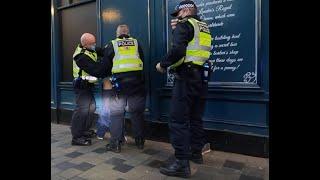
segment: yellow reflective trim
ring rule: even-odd
[[[183,63],[185,58],[184,57],[182,58],[178,61],[170,66],[169,65],[169,69],[173,69],[179,66]]]
[[[138,48],[138,43],[136,39],[132,38],[126,38],[134,41],[134,46],[122,46],[118,47],[118,41],[122,41],[126,39],[121,39],[117,38],[117,39],[112,41],[113,47],[114,47],[115,55],[113,59],[113,62],[112,73],[117,73],[133,71],[143,70],[143,63],[139,57]]]
[[[95,52],[91,52],[87,50],[86,51],[85,49],[83,53],[90,57],[90,59],[96,62],[97,60],[97,53]],[[78,77],[78,72],[79,74],[80,69],[76,64],[74,60],[73,61],[73,76],[74,78]],[[81,45],[78,45],[73,55],[73,58],[79,54],[81,53],[82,49],[80,46]],[[84,71],[82,71],[82,76],[89,76],[89,74]]]
[[[201,23],[201,26],[206,26],[206,23],[202,22],[199,21],[193,18],[189,18],[188,20],[192,25],[194,29],[194,35],[193,39],[189,42],[187,47],[186,56],[168,68],[173,69],[177,67],[183,63],[191,62],[194,64],[202,66],[206,60],[210,57],[211,53],[210,51],[211,49],[211,34],[205,33],[206,32],[201,32],[199,28],[199,24]]]
[[[187,50],[186,55],[187,56],[193,56],[204,57],[209,58],[211,54],[211,53],[210,51],[198,50]]]
[[[143,61],[142,63],[141,59],[122,59],[114,61],[112,71],[112,73],[127,72],[132,71],[143,70]]]
[[[199,45],[206,46],[211,46],[211,35],[209,34],[200,32]]]

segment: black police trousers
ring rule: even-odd
[[[206,100],[207,90],[208,85],[202,81],[201,76],[202,71],[198,69],[184,67],[182,71],[175,78],[172,94],[170,113],[171,117],[169,121],[170,139],[172,145],[175,150],[175,156],[177,159],[184,160],[189,159],[192,152],[200,153],[202,149],[206,142],[204,129],[203,128],[202,116],[204,112]]]
[[[96,103],[91,88],[83,89],[76,89],[75,87],[76,101],[76,106],[73,113],[71,123],[71,131],[73,138],[77,138],[82,137],[84,132],[87,131],[91,128],[93,121],[94,113],[96,109]]]

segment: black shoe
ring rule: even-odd
[[[127,143],[127,139],[124,135],[123,137],[120,141],[121,146],[122,146]]]
[[[111,142],[106,145],[106,151],[111,151],[116,153],[120,153],[121,151],[121,145],[119,141],[115,141],[117,142],[111,143]]]
[[[164,166],[160,167],[160,173],[164,174],[168,176],[174,176],[186,178],[189,178],[191,175],[190,165],[188,160],[180,160],[176,159],[174,162]]]
[[[74,138],[72,139],[72,143],[70,144],[74,145],[85,146],[90,146],[91,145],[91,141],[92,140],[88,139],[82,137],[80,138]]]
[[[83,134],[84,137],[89,138],[94,138],[98,135],[93,131],[95,130],[88,130],[90,131],[85,131]]]
[[[144,138],[135,138],[135,143],[138,148],[139,149],[143,149],[144,147],[144,142],[145,142]]]
[[[203,164],[203,157],[201,152],[199,153],[197,152],[195,153],[196,152],[192,153],[190,160],[194,162],[195,163],[199,164]]]

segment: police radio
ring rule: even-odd
[[[203,70],[202,77],[204,78],[202,78],[205,83],[208,83],[209,79],[210,81],[211,70],[211,66],[212,66],[210,61],[207,60],[203,65]]]

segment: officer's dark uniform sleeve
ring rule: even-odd
[[[192,26],[189,22],[186,22],[182,23],[178,23],[173,31],[172,38],[172,46],[168,53],[160,63],[160,66],[164,68],[166,68],[180,60],[180,59],[186,55],[186,49],[188,45],[188,44],[193,38],[194,31]]]
[[[101,61],[103,68],[103,77],[106,77],[111,75],[111,72],[113,64],[113,59],[115,54],[114,51],[112,43],[110,43],[112,42],[108,43],[106,47],[104,49],[104,53],[103,57]]]
[[[139,56],[142,61],[143,63],[144,61],[144,54],[140,43],[138,41],[138,50]]]
[[[98,78],[102,76],[101,71],[102,73],[102,68],[101,63],[97,62],[94,61],[90,59],[87,55],[83,54],[79,54],[79,55],[75,57],[75,61],[78,67],[87,73],[93,76],[98,77]]]
[[[146,64],[144,62],[144,55],[142,47],[140,43],[138,41],[138,50],[139,56],[143,63],[143,71],[144,69],[143,77],[144,81],[147,76],[145,73],[146,73],[145,68],[146,70]]]
[[[96,50],[97,54],[99,57],[103,57],[104,53],[104,48],[98,47],[96,47]]]

